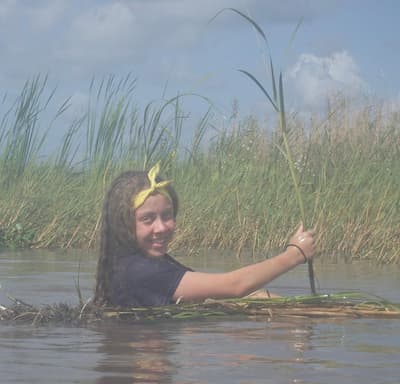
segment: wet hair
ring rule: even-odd
[[[140,171],[128,171],[121,174],[114,180],[105,197],[102,210],[100,240],[99,258],[97,266],[96,283],[94,301],[97,305],[111,304],[111,282],[114,271],[117,268],[120,258],[138,251],[135,232],[135,222],[134,209],[132,203],[132,199],[141,191],[149,187],[150,183],[146,172]],[[175,218],[178,211],[178,198],[176,192],[170,184],[164,188],[167,190],[172,202]],[[164,179],[157,177],[155,181],[159,182]]]

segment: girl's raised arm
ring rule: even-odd
[[[297,231],[292,237],[286,250],[280,254],[274,257],[261,262],[243,267],[230,272],[220,273],[186,272],[177,288],[173,297],[175,300],[190,301],[203,300],[209,298],[221,298],[242,297],[262,288],[271,281],[300,264],[305,262],[313,257],[315,252],[314,234],[313,230],[304,231],[301,224]]]

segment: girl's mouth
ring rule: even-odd
[[[155,247],[165,247],[169,242],[169,238],[164,238],[160,239],[153,239],[152,241],[152,245]]]

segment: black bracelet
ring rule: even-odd
[[[304,258],[304,263],[307,263],[308,261],[306,254],[304,252],[301,247],[295,244],[291,243],[290,243],[288,244],[287,244],[286,248],[289,248],[287,247],[292,246],[296,248],[300,251]]]

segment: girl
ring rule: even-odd
[[[102,214],[100,248],[94,302],[100,305],[125,306],[159,306],[166,305],[179,301],[199,301],[208,298],[223,298],[240,297],[251,294],[282,274],[311,259],[315,254],[314,231],[304,230],[301,224],[291,239],[285,251],[270,259],[225,273],[205,273],[193,271],[175,260],[166,253],[174,233],[178,208],[178,199],[170,181],[164,181],[158,177],[159,163],[148,172],[130,171],[121,174],[112,184],[105,198]]]

